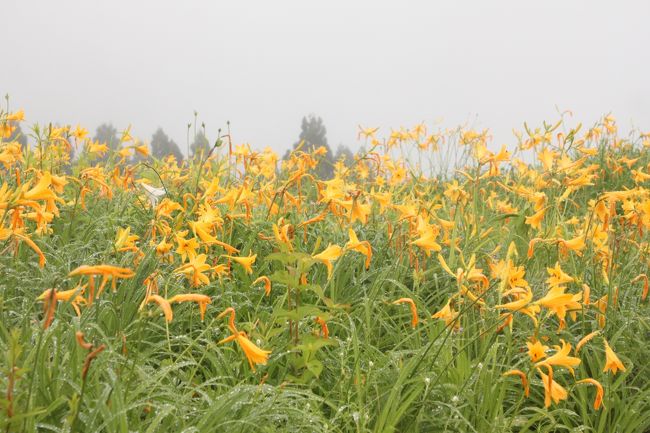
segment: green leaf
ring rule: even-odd
[[[321,315],[322,311],[318,308],[314,306],[305,305],[289,311],[284,309],[279,309],[276,313],[276,317],[285,317],[297,321],[309,316],[314,316]]]

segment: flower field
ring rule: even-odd
[[[124,129],[117,144],[92,141],[83,127],[28,126],[23,111],[0,111],[0,347],[2,354],[0,430],[10,432],[425,432],[650,432],[650,313],[648,295],[650,207],[650,135],[636,130],[623,136],[609,114],[590,126],[581,125],[565,114],[555,123],[521,127],[507,147],[494,144],[489,132],[463,127],[448,129],[424,125],[395,129],[358,127],[361,149],[351,161],[337,161],[330,179],[316,175],[324,149],[300,146],[286,158],[234,142],[228,130],[210,144],[210,149],[184,161],[152,158],[148,147]],[[28,147],[11,138],[19,124],[29,137]]]

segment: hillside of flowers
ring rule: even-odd
[[[489,130],[421,125],[399,129],[359,127],[359,151],[352,160],[335,162],[331,179],[317,177],[325,149],[299,145],[285,160],[272,151],[233,141],[228,133],[214,138],[207,150],[184,160],[152,158],[148,145],[123,128],[118,143],[93,142],[84,126],[29,125],[27,112],[5,110],[0,112],[0,347],[0,430],[10,432],[434,432],[650,432],[650,313],[648,297],[650,206],[650,134],[637,131],[621,135],[611,114],[587,126],[565,114],[558,122],[517,125],[510,144],[495,143]],[[20,125],[29,144],[20,144],[13,131]]]

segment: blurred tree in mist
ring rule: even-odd
[[[140,162],[146,161],[147,159],[151,157],[152,152],[151,151],[151,146],[149,146],[149,155],[145,156],[140,153],[136,151],[134,153],[131,157],[130,159],[130,163],[132,164],[136,164]],[[146,148],[146,143],[137,141],[134,144],[138,146],[144,145]]]
[[[351,166],[354,162],[354,153],[346,146],[340,143],[337,148],[336,153],[334,157],[334,161],[338,161],[343,159],[345,166]]]
[[[117,150],[120,143],[120,136],[118,130],[110,123],[104,123],[97,127],[93,141],[97,141],[101,144],[105,144],[112,150]]]
[[[190,147],[191,154],[194,156],[201,155],[201,152],[205,157],[210,150],[210,146],[209,141],[205,135],[203,131],[199,130],[196,134],[193,142]]]
[[[315,171],[319,178],[324,179],[330,179],[333,175],[333,167],[334,159],[333,154],[327,142],[326,131],[322,118],[312,114],[303,118],[301,124],[301,131],[298,142],[294,143],[293,150],[296,150],[301,143],[304,143],[301,149],[306,152],[310,152],[321,147],[325,148],[326,152],[320,157],[320,161]],[[283,159],[287,159],[291,153],[288,150]]]
[[[9,142],[16,141],[20,143],[22,148],[23,148],[23,151],[27,145],[27,136],[23,133],[19,124],[16,124],[16,127],[12,133],[8,140]]]
[[[121,143],[119,131],[110,123],[103,123],[97,127],[93,140],[101,144],[106,144],[111,151],[118,151]],[[105,162],[109,157],[109,153],[108,153],[98,158],[95,163]]]
[[[153,158],[162,159],[169,155],[173,155],[176,158],[177,162],[183,161],[183,155],[178,145],[165,134],[162,128],[159,127],[152,136],[151,143],[151,151]]]

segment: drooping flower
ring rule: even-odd
[[[577,355],[581,348],[595,336],[601,332],[597,330],[588,334],[579,341],[576,346],[575,351]]]
[[[604,390],[601,384],[596,380],[592,378],[587,378],[575,382],[578,384],[589,384],[596,387],[596,395],[593,406],[595,410],[599,410],[602,405],[602,401],[604,396]]]
[[[135,274],[131,269],[108,265],[98,265],[92,266],[86,265],[82,265],[70,272],[69,276],[85,275],[89,277],[88,288],[89,289],[88,304],[91,305],[94,299],[100,296],[109,280],[111,280],[111,286],[113,290],[116,290],[117,279],[125,279],[133,277]],[[96,294],[95,293],[95,284],[94,277],[100,275],[102,276],[102,280]]]
[[[271,292],[272,284],[270,278],[267,276],[260,276],[253,282],[253,286],[254,285],[260,282],[264,282],[265,292],[266,296],[269,296]]]
[[[11,233],[11,230],[7,230],[8,234],[12,234],[13,234],[16,239],[19,239],[26,243],[34,252],[36,252],[39,258],[39,267],[43,268],[45,266],[46,260],[45,256],[42,251],[30,237],[17,231],[13,231],[13,233]],[[0,233],[0,240],[4,237]]]
[[[522,385],[524,388],[524,394],[527,398],[529,395],[529,386],[527,377],[525,373],[520,370],[514,369],[503,373],[503,376],[507,376],[514,375],[518,376],[521,379]]]
[[[73,307],[78,317],[81,313],[79,308],[79,304],[85,304],[86,300],[83,296],[86,286],[87,285],[79,286],[72,289],[61,291],[55,291],[54,297],[56,301],[67,302]],[[54,289],[48,289],[43,292],[37,298],[37,300],[47,300],[51,297],[52,293],[50,292]]]
[[[146,301],[147,303],[154,302],[160,307],[164,314],[166,322],[169,323],[173,320],[173,313],[169,301],[159,295],[149,295]]]
[[[545,392],[545,407],[549,407],[552,401],[557,404],[559,401],[567,399],[568,395],[567,390],[554,380],[552,374],[552,368],[549,366],[547,366],[549,373],[548,375],[544,374],[540,368],[536,369],[540,375],[544,386]]]
[[[417,308],[413,299],[409,298],[400,298],[392,303],[397,305],[400,304],[405,303],[409,304],[409,309],[410,307],[412,317],[411,321],[411,325],[414,329],[418,323],[418,319]]]
[[[627,371],[624,365],[620,360],[616,354],[611,348],[606,340],[603,340],[604,342],[606,358],[604,367],[603,372],[611,371],[615,375],[619,370],[623,371]]]
[[[196,302],[199,306],[201,321],[203,321],[207,307],[212,301],[210,297],[206,295],[202,294],[191,293],[189,294],[181,294],[175,295],[168,299],[169,304],[175,303],[190,302]]]
[[[255,364],[266,365],[271,351],[264,350],[258,347],[249,340],[245,332],[239,331],[237,329],[234,322],[235,318],[235,310],[231,307],[229,307],[216,317],[219,319],[229,315],[229,321],[228,326],[232,334],[232,335],[220,341],[219,344],[225,343],[231,341],[236,340],[242,350],[243,350],[251,369],[255,371]]]

